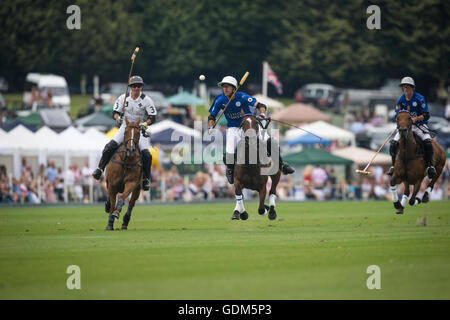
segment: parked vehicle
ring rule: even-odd
[[[127,83],[123,83],[113,82],[114,83],[109,83],[103,86],[102,87],[100,96],[104,104],[114,104],[116,100],[120,95],[125,93],[126,89]]]
[[[295,96],[296,101],[300,102],[315,105],[313,106],[328,108],[332,106],[336,97],[336,89],[334,86],[327,84],[316,83],[312,83],[304,86],[296,91]]]
[[[45,105],[48,107],[57,107],[62,108],[68,112],[70,108],[70,98],[68,86],[66,79],[64,77],[52,74],[29,73],[26,77],[25,88],[23,98],[24,105],[31,107],[35,112],[38,105]]]

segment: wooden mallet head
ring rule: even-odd
[[[369,175],[370,173],[370,172],[363,170],[356,170],[355,169],[356,173],[363,175]]]

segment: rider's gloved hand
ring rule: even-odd
[[[122,116],[118,116],[116,119],[116,123],[120,126],[123,122],[123,117]]]
[[[139,126],[142,130],[146,130],[147,126],[148,126],[147,122],[143,122],[139,124]]]
[[[258,115],[257,118],[257,119],[262,120],[267,120],[266,115],[263,113],[262,113]]]
[[[208,130],[208,134],[211,135],[212,135],[214,128],[212,127],[211,126]]]

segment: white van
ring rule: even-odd
[[[68,112],[70,108],[70,98],[68,86],[67,82],[64,77],[52,74],[29,73],[26,78],[24,94],[23,99],[24,104],[33,108],[35,112],[38,104],[34,102],[33,104],[31,101],[31,92],[34,85],[41,93],[45,97],[46,94],[49,88],[52,95],[52,100],[53,106],[58,108],[62,108]]]

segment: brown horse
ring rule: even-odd
[[[275,203],[276,197],[276,188],[279,182],[281,174],[278,164],[270,160],[267,156],[267,146],[258,136],[260,130],[262,126],[254,115],[248,115],[243,118],[241,125],[245,138],[239,141],[237,151],[237,159],[234,172],[234,183],[236,199],[236,206],[232,218],[234,220],[240,219],[244,220],[248,219],[248,214],[245,210],[243,202],[242,190],[245,188],[258,191],[260,200],[258,211],[259,215],[265,215],[269,208],[269,219],[272,220],[276,219]],[[270,191],[270,206],[266,206],[264,203],[267,191],[266,186],[268,179],[268,175],[270,175],[272,183]],[[279,160],[278,154],[275,154],[274,159]]]
[[[140,136],[140,127],[139,129],[140,118],[135,122],[130,122],[125,116],[126,126],[124,136],[124,141],[120,146],[110,162],[108,164],[106,168],[106,181],[109,197],[105,204],[105,210],[109,215],[108,224],[105,230],[113,230],[114,218],[118,219],[123,206],[130,193],[132,193],[131,198],[129,202],[127,211],[123,218],[123,223],[121,229],[126,230],[131,217],[131,213],[136,201],[139,196],[141,187],[142,171],[142,165],[141,156],[138,145]],[[118,199],[116,205],[116,197]]]
[[[408,111],[398,113],[396,117],[397,127],[399,131],[400,135],[398,156],[395,162],[394,173],[390,182],[394,205],[397,214],[402,214],[410,193],[410,185],[414,186],[412,195],[409,200],[409,204],[413,206],[422,202],[425,203],[429,201],[429,194],[432,190],[444,167],[446,159],[444,149],[433,139],[433,148],[434,152],[433,157],[436,170],[436,174],[428,184],[422,199],[416,197],[426,173],[426,169],[423,157],[424,150],[420,146],[413,134],[411,117]],[[405,191],[401,201],[398,198],[396,186],[403,182]]]

